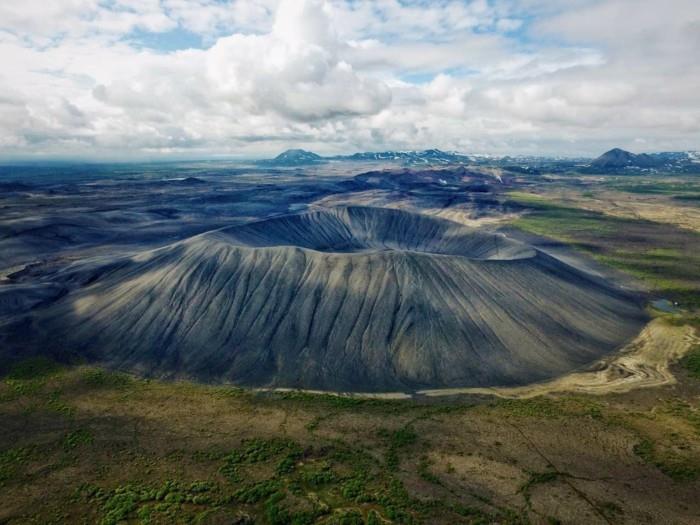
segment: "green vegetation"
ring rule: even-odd
[[[550,398],[544,397],[538,397],[530,399],[499,399],[494,402],[494,406],[499,410],[511,416],[522,417],[534,417],[553,418],[562,415],[562,407],[560,402]]]
[[[555,446],[559,457],[571,457],[566,470],[575,473],[577,458],[589,458],[590,435],[640,436],[628,444],[643,461],[633,462],[627,475],[635,485],[643,482],[646,462],[668,475],[668,484],[697,482],[696,444],[700,434],[700,414],[688,398],[676,397],[639,416],[600,397],[565,395],[516,400],[494,399],[417,402],[360,400],[356,403],[332,396],[262,394],[193,384],[143,381],[86,367],[59,368],[22,366],[21,379],[3,379],[0,392],[14,391],[7,381],[40,385],[0,405],[0,417],[11,432],[0,437],[0,496],[12,503],[35,522],[146,523],[255,523],[263,525],[394,524],[448,523],[461,524],[523,524],[548,518],[547,509],[539,508],[545,489],[530,497],[536,488],[574,477],[545,466],[533,447],[552,437],[541,449],[546,455]],[[527,476],[521,485],[509,485],[508,475],[497,474],[504,488],[489,486],[482,478],[482,460]],[[638,515],[623,501],[595,503],[598,512],[613,521],[623,513],[633,521]],[[658,416],[660,426],[674,428],[661,437],[618,424],[630,420],[655,425]],[[23,495],[43,491],[46,484],[56,487],[40,505]],[[569,428],[574,420],[585,439],[579,444]],[[325,420],[324,424],[309,434],[305,422]],[[59,402],[70,408],[70,415],[48,407]],[[560,431],[569,432],[564,440],[553,437]],[[587,482],[605,486],[605,480]]]
[[[64,441],[64,445],[66,449],[74,449],[82,445],[89,445],[93,443],[94,439],[93,435],[89,430],[83,429],[79,429],[72,432],[67,435]]]
[[[689,375],[694,378],[700,380],[700,345],[694,345],[690,351],[684,357],[681,362],[682,366],[687,370]]]
[[[61,391],[53,391],[48,394],[46,402],[45,407],[50,410],[61,414],[65,416],[70,417],[74,414],[74,408],[64,402],[61,398]]]
[[[225,462],[219,471],[228,479],[233,482],[241,481],[240,470],[243,465],[252,465],[258,463],[265,462],[285,454],[283,461],[288,463],[282,468],[285,470],[291,470],[289,462],[293,462],[294,458],[301,454],[301,452],[297,444],[289,440],[279,439],[270,440],[254,439],[244,443],[244,445],[240,450],[236,450],[232,452],[225,458]]]
[[[700,467],[692,463],[685,457],[675,452],[669,451],[662,453],[659,452],[655,443],[647,438],[643,438],[639,443],[634,446],[634,453],[645,462],[653,465],[675,481],[680,482],[694,481],[700,477]]]
[[[693,314],[682,313],[680,314],[668,315],[664,317],[664,321],[669,324],[673,326],[684,326],[688,325],[700,330],[700,316]]]
[[[526,208],[528,212],[512,224],[518,228],[539,235],[550,237],[570,244],[601,262],[642,280],[658,293],[681,304],[684,308],[695,308],[700,306],[700,237],[697,233],[650,221],[614,217],[595,212],[564,206],[535,195],[513,192],[508,195],[515,202]]]
[[[389,520],[394,523],[405,524],[424,522],[428,515],[450,513],[466,516],[460,509],[441,500],[425,501],[411,497],[402,482],[393,475],[391,465],[386,470],[365,452],[339,441],[319,449],[302,451],[298,444],[288,441],[256,439],[248,442],[226,457],[220,471],[232,483],[239,487],[230,495],[229,500],[250,506],[252,514],[266,516],[266,523],[283,524],[315,523],[318,518],[325,517],[323,523],[353,524],[385,523]],[[388,449],[398,456],[400,451],[416,443],[418,437],[410,424],[391,432],[384,430],[379,434],[387,441]],[[509,523],[524,523],[516,512],[505,510],[498,510],[491,513],[474,508],[468,514],[470,520],[466,523],[477,523],[501,515],[515,517]],[[432,482],[440,483],[428,470],[426,457],[419,467],[420,477]],[[265,464],[276,465],[270,477],[255,479]]]
[[[586,417],[597,419],[602,419],[603,404],[589,397],[569,395],[568,396],[550,397],[541,396],[527,399],[498,399],[491,404],[496,413],[503,414],[511,417],[553,419],[559,418]]]
[[[432,472],[430,468],[431,466],[431,462],[428,456],[422,456],[418,465],[418,474],[423,480],[436,485],[442,485],[442,482],[439,477]]]
[[[113,372],[108,372],[104,370],[91,368],[84,373],[82,379],[87,386],[94,388],[103,388],[122,389],[134,385],[134,380],[129,376],[125,374]]]
[[[607,184],[608,188],[613,190],[636,194],[650,194],[667,195],[675,197],[680,196],[693,198],[694,197],[700,197],[700,184],[696,184],[685,182],[645,181],[636,180],[632,182],[628,180],[626,181],[617,179],[613,179],[613,181]]]
[[[57,363],[46,357],[32,357],[14,364],[11,369],[6,379],[11,380],[23,381],[30,380],[41,380],[50,377],[60,371],[61,367]]]
[[[536,486],[544,484],[552,483],[559,479],[564,474],[554,471],[549,471],[545,472],[531,472],[526,482],[520,487],[519,492],[523,494],[529,506],[531,503],[531,490]]]
[[[209,482],[199,481],[185,485],[169,479],[159,486],[151,486],[133,483],[119,486],[111,490],[105,490],[96,485],[84,484],[78,491],[85,500],[99,507],[101,518],[99,522],[102,525],[116,525],[132,518],[138,517],[141,523],[149,523],[157,517],[171,523],[183,523],[196,518],[208,507],[216,507],[225,501],[218,486]]]
[[[0,402],[7,401],[12,401],[24,396],[31,396],[40,391],[51,377],[57,375],[62,369],[56,362],[44,357],[33,357],[13,364],[10,369],[3,382],[6,388],[0,391]]]
[[[670,400],[664,410],[664,412],[682,420],[688,423],[695,431],[700,436],[700,408],[695,404],[690,403],[681,399],[677,399]]]
[[[308,485],[314,487],[319,487],[331,483],[337,479],[331,468],[331,464],[326,461],[321,461],[319,462],[308,466],[301,470],[300,475],[301,480]]]
[[[274,398],[289,401],[294,401],[304,403],[321,403],[331,408],[355,408],[361,406],[380,405],[383,403],[378,400],[353,397],[344,395],[324,394],[314,394],[298,391],[291,392],[271,392],[269,395]]]
[[[32,449],[28,447],[16,447],[5,451],[0,452],[0,488],[5,482],[14,478],[17,474],[20,467],[25,464],[31,457]]]
[[[380,430],[379,436],[389,441],[389,445],[386,456],[386,463],[388,468],[392,470],[397,470],[399,466],[399,453],[401,449],[415,443],[417,438],[417,435],[411,426],[407,425],[391,433],[385,429]]]

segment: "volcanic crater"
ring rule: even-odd
[[[278,387],[361,392],[412,391],[417,389],[517,385],[548,379],[589,364],[624,344],[638,333],[647,319],[638,298],[609,282],[572,267],[558,259],[501,234],[472,229],[450,221],[399,210],[359,207],[343,207],[305,212],[213,231],[129,258],[89,269],[84,285],[39,314],[36,336],[48,347],[72,351],[106,365],[155,377],[184,378],[259,387]]]

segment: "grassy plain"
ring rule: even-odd
[[[700,488],[700,417],[696,354],[691,354],[676,370],[682,381],[677,386],[612,396],[557,395],[523,400],[466,397],[436,401],[422,400],[392,401],[294,393],[257,393],[226,387],[142,380],[85,366],[63,367],[42,359],[20,363],[0,382],[0,523],[145,523],[377,524],[382,523],[698,523],[700,504],[694,496]]]
[[[508,197],[525,208],[524,213],[511,224],[525,231],[562,241],[590,255],[599,261],[624,272],[644,282],[652,292],[692,309],[700,307],[700,232],[668,223],[651,220],[628,214],[620,215],[612,205],[606,207],[603,203],[603,197],[599,197],[598,204],[593,207],[586,203],[581,190],[577,193],[569,187],[563,195],[560,191],[544,193],[511,192]],[[666,202],[666,209],[671,210],[680,208]]]

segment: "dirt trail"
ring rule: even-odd
[[[692,345],[700,342],[691,326],[673,326],[661,319],[655,319],[646,326],[635,340],[630,343],[617,354],[598,363],[594,370],[574,373],[549,381],[520,387],[504,388],[479,388],[424,390],[417,393],[428,396],[442,396],[460,394],[488,394],[506,398],[527,398],[550,393],[573,392],[593,394],[623,393],[638,388],[647,388],[673,384],[677,381],[670,370],[670,364],[676,361],[688,352]]]

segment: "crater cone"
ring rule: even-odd
[[[290,387],[344,391],[390,391],[426,388],[513,385],[551,378],[596,360],[636,335],[646,318],[637,300],[614,286],[502,235],[473,230],[452,222],[397,210],[351,207],[287,216],[207,233],[108,267],[91,278],[88,285],[45,312],[39,324],[44,331],[46,344],[68,348],[115,367],[161,377],[182,377],[266,387]]]
[[[457,256],[478,260],[508,260],[535,256],[535,250],[502,235],[464,228],[456,223],[392,209],[357,207],[343,207],[288,216],[253,223],[240,227],[223,230],[214,235],[239,245],[260,248],[264,247],[291,246],[328,253],[362,253],[391,250]]]

